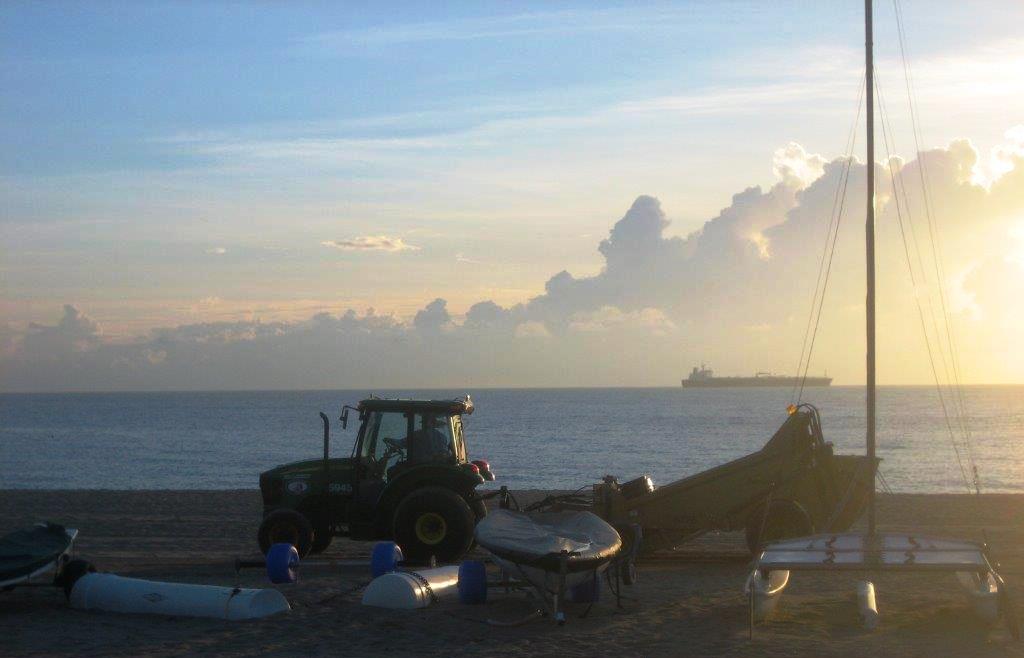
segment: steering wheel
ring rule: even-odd
[[[401,452],[402,448],[398,442],[392,438],[388,437],[384,437],[383,442],[390,450],[396,452]]]

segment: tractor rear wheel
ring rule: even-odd
[[[475,524],[475,514],[462,496],[451,490],[441,487],[425,487],[415,490],[404,497],[397,507],[393,519],[393,535],[407,560],[424,561],[432,556],[443,563],[456,560],[468,551],[472,543]]]
[[[305,516],[294,510],[280,509],[272,512],[266,516],[258,531],[258,540],[261,551],[265,554],[274,543],[288,543],[295,546],[300,558],[305,558],[310,552],[314,539],[313,527]]]
[[[766,515],[764,504],[758,505],[748,516],[745,533],[747,546],[752,554],[756,554],[764,544],[774,541],[811,534],[814,529],[810,516],[800,504],[791,500],[771,500]]]

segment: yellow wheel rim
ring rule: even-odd
[[[417,539],[423,543],[429,545],[435,545],[441,542],[445,538],[447,529],[445,519],[440,515],[433,512],[427,512],[418,517],[415,524],[415,531]]]

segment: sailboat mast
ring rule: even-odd
[[[868,534],[875,535],[875,468],[876,411],[875,294],[875,233],[874,198],[874,123],[873,29],[872,0],[865,0],[865,42],[867,177],[867,201],[865,235],[866,239],[866,280],[867,284],[866,305],[866,453],[870,475],[868,510]]]

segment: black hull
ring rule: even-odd
[[[800,385],[801,378],[795,377],[784,377],[767,376],[763,377],[719,377],[702,380],[694,380],[684,379],[681,383],[683,388],[717,388],[740,387],[792,387]],[[821,387],[830,385],[833,379],[826,377],[808,377],[802,384],[806,387]]]

